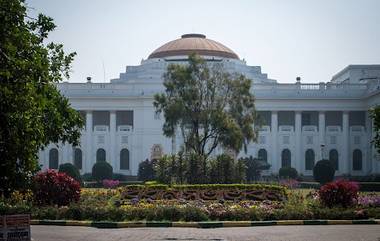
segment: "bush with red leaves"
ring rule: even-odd
[[[359,185],[355,182],[344,180],[336,180],[338,181],[328,183],[322,186],[319,191],[319,196],[322,204],[330,208],[336,206],[348,207],[353,205],[358,197]]]
[[[33,180],[33,189],[34,197],[36,204],[41,205],[52,205],[65,206],[73,202],[79,201],[80,195],[80,183],[65,173],[60,173],[54,170],[50,169],[46,171],[38,173]]]

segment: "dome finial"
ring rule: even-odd
[[[188,34],[185,34],[180,37],[182,38],[206,38],[206,36],[202,34],[192,33]]]

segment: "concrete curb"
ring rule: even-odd
[[[126,228],[149,227],[181,227],[204,228],[238,227],[264,226],[285,225],[336,225],[369,224],[380,224],[380,219],[368,219],[366,220],[290,220],[268,221],[217,221],[195,222],[183,222],[155,221],[134,221],[120,222],[98,221],[87,221],[65,220],[31,220],[31,225],[45,225],[68,226],[83,226],[101,228]]]

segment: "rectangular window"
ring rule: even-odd
[[[355,145],[359,145],[361,141],[360,136],[354,136],[354,143]]]
[[[100,137],[99,135],[97,139],[98,143],[99,144],[104,144],[105,142],[105,136],[101,135]]]
[[[283,144],[289,144],[290,142],[290,136],[283,136]]]
[[[308,145],[312,145],[313,143],[313,136],[307,136],[306,142]]]
[[[124,144],[128,144],[128,136],[121,136],[121,143]]]
[[[336,138],[337,140],[336,136],[330,136],[330,144],[336,144],[337,141]]]
[[[259,143],[261,144],[265,144],[266,140],[265,136],[259,136]]]
[[[307,125],[311,125],[311,114],[309,113],[302,113],[302,126]]]

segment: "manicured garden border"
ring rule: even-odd
[[[268,221],[217,221],[195,222],[188,222],[150,221],[140,221],[132,222],[134,221],[122,222],[96,221],[88,221],[66,220],[31,220],[31,225],[45,225],[68,226],[83,226],[101,228],[126,228],[149,227],[180,227],[203,228],[211,228],[234,227],[268,226],[281,225],[337,225],[366,224],[380,224],[380,219],[367,219],[363,220],[290,220]]]

